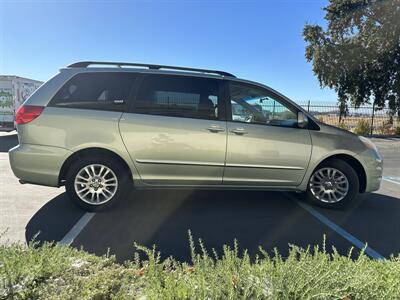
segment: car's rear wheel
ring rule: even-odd
[[[310,178],[306,194],[309,202],[320,206],[332,208],[343,208],[355,199],[359,190],[359,181],[358,176],[354,169],[349,164],[342,160],[336,159],[332,159],[322,163],[316,168]]]
[[[99,211],[111,207],[121,200],[126,194],[129,184],[129,178],[128,173],[119,161],[105,156],[100,155],[92,157],[86,157],[73,163],[68,171],[66,181],[66,191],[71,200],[80,207],[88,211]]]

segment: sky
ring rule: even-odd
[[[180,1],[135,0],[129,1],[113,0],[46,0],[0,0],[0,75],[15,75],[45,81],[51,78],[61,68],[76,61],[87,60],[136,62],[218,69],[233,73],[238,77],[260,82],[269,86],[298,102],[304,102],[309,100],[313,102],[336,101],[336,94],[332,90],[320,88],[318,81],[313,73],[311,64],[306,61],[304,54],[306,45],[302,37],[303,25],[312,24],[326,25],[322,8],[328,4],[327,0],[288,0],[240,1],[236,0],[226,1],[221,0],[207,1],[196,0]]]

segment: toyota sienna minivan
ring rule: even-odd
[[[59,73],[39,88],[19,109],[16,114],[19,145],[8,151],[12,170],[21,182],[57,187],[64,185],[71,200],[85,210],[92,211],[107,208],[121,200],[129,190],[144,188],[188,188],[273,190],[302,192],[311,203],[332,208],[342,208],[355,199],[358,193],[375,191],[379,188],[382,176],[382,160],[376,148],[368,139],[320,122],[286,97],[265,85],[237,78],[231,74],[220,71],[168,66],[111,62],[78,62],[61,69]]]

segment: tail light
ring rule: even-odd
[[[39,117],[43,110],[44,110],[44,106],[24,105],[17,110],[16,115],[16,124],[20,124],[19,125],[28,123]]]

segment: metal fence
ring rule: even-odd
[[[337,126],[357,133],[364,134],[389,135],[400,134],[400,118],[393,116],[391,118],[390,109],[387,107],[380,109],[374,109],[372,105],[365,105],[357,108],[353,106],[349,108],[348,115],[340,117],[340,111],[339,106],[332,103],[314,103],[310,101],[308,102],[299,102],[297,103],[318,119],[327,124]]]

